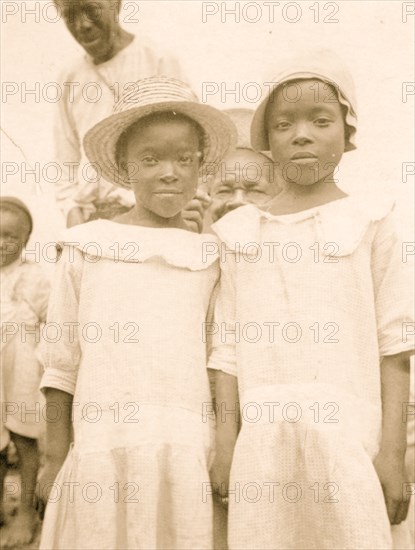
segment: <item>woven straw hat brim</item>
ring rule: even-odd
[[[206,135],[206,146],[204,150],[204,157],[202,167],[207,165],[218,164],[227,153],[236,147],[237,133],[235,125],[227,115],[210,106],[190,101],[167,101],[134,107],[122,112],[116,113],[104,119],[87,132],[83,141],[86,154],[91,163],[95,163],[100,167],[102,177],[111,182],[123,187],[130,188],[130,184],[122,179],[119,173],[116,161],[116,145],[122,133],[131,125],[150,114],[168,111],[183,114],[195,121],[201,126]]]

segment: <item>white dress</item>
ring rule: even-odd
[[[58,476],[47,506],[40,549],[208,549],[212,547],[212,506],[208,470],[212,456],[212,423],[202,413],[211,400],[206,365],[204,324],[212,292],[219,275],[217,256],[204,257],[204,244],[216,240],[215,236],[199,235],[176,229],[160,229],[123,225],[101,219],[72,229],[67,232],[52,294],[48,319],[62,327],[63,335],[56,344],[49,343],[44,352],[46,369],[41,386],[57,388],[74,395],[73,415],[74,443]]]
[[[401,243],[394,232],[390,205],[364,207],[357,199],[347,198],[291,215],[272,216],[250,205],[230,213],[212,226],[221,239],[222,270],[218,301],[215,313],[218,330],[209,366],[237,376],[242,419],[242,427],[236,445],[231,473],[229,503],[229,545],[231,549],[386,549],[392,546],[390,528],[381,487],[372,462],[377,453],[381,428],[380,357],[413,349],[413,308],[410,293],[411,286],[402,262]],[[409,329],[403,338],[405,322]]]
[[[42,374],[42,369],[36,354],[46,316],[50,287],[49,281],[39,264],[24,262],[20,259],[0,270],[0,306],[1,318],[0,369],[1,405],[2,412],[0,450],[5,448],[9,441],[9,431],[36,440],[44,427],[43,416],[44,399],[38,388]]]

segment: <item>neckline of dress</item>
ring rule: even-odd
[[[285,220],[301,218],[306,218],[312,216],[316,212],[325,207],[329,207],[335,203],[338,203],[342,201],[347,201],[351,200],[351,196],[347,194],[347,196],[336,199],[323,204],[314,206],[310,208],[291,213],[285,214],[273,214],[269,212],[259,209],[261,216],[262,216],[268,219],[283,219]]]
[[[121,228],[124,227],[129,229],[134,228],[134,230],[142,230],[151,232],[152,231],[178,231],[191,234],[200,235],[189,230],[181,228],[171,227],[155,227],[147,226],[136,224],[125,224],[111,220],[103,219],[94,221],[102,223],[105,225],[114,224]]]
[[[132,237],[151,241],[153,237],[157,240],[162,239],[174,240],[180,238],[184,238],[189,241],[200,242],[213,239],[214,235],[206,232],[198,233],[185,229],[170,227],[152,227],[137,225],[124,224],[111,220],[100,219],[68,229],[63,241],[65,241],[70,238],[86,238],[90,239],[92,235],[98,240],[100,239],[106,241],[109,239],[124,238],[130,243]]]

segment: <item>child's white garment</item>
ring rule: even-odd
[[[72,229],[67,232],[52,294],[48,321],[74,327],[71,338],[68,332],[55,344],[48,344],[45,354],[46,371],[41,386],[56,388],[74,395],[73,417],[74,443],[56,480],[59,489],[47,506],[41,541],[41,549],[210,549],[212,545],[212,504],[210,496],[208,468],[211,460],[212,425],[203,415],[204,406],[209,409],[210,395],[203,330],[211,295],[219,274],[217,255],[204,258],[204,244],[217,239],[210,235],[199,235],[177,229],[160,229],[123,225],[101,219]]]
[[[250,204],[231,213],[212,226],[228,249],[222,255],[222,272],[215,318],[219,328],[209,366],[237,376],[242,416],[242,427],[235,449],[230,486],[229,545],[231,549],[319,549],[392,548],[390,528],[381,487],[372,463],[377,453],[381,428],[380,357],[413,349],[413,336],[404,332],[406,323],[412,323],[413,312],[401,256],[402,246],[394,232],[390,205],[364,206],[356,199],[346,198],[295,214],[275,216],[262,212]],[[234,330],[239,343],[229,334]]]
[[[0,270],[1,294],[0,310],[1,314],[1,335],[0,354],[1,376],[2,418],[2,438],[1,447],[5,447],[8,441],[8,431],[31,438],[38,438],[43,422],[43,410],[44,400],[39,390],[39,385],[42,374],[41,366],[36,357],[36,350],[41,339],[43,326],[46,316],[50,287],[48,278],[38,264],[18,260]]]

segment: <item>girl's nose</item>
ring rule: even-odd
[[[177,176],[175,172],[174,163],[169,161],[167,161],[162,164],[161,170],[161,174],[160,179],[166,182],[170,182],[177,181]]]
[[[308,124],[306,123],[301,123],[296,126],[296,131],[294,136],[294,140],[293,140],[295,144],[304,145],[302,144],[311,143],[313,140],[312,135]]]

